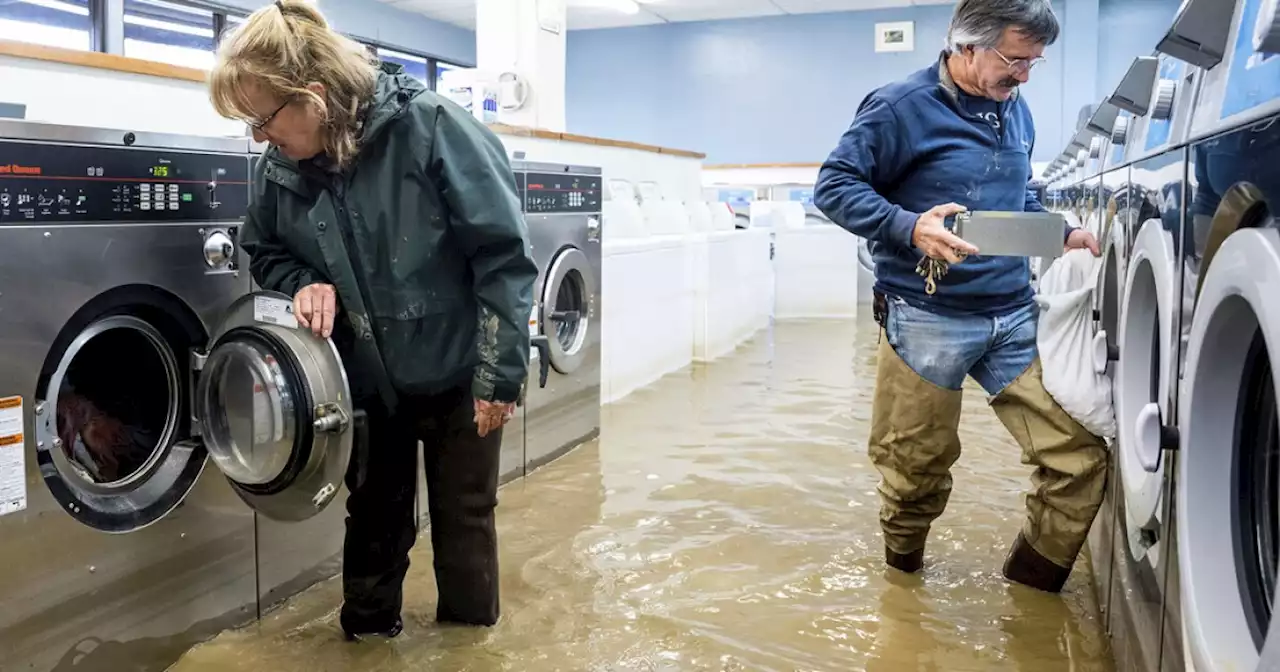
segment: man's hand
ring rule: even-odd
[[[506,403],[485,401],[477,399],[474,403],[475,416],[474,420],[478,428],[479,437],[485,437],[489,433],[503,427],[514,415],[515,403]]]
[[[1099,242],[1093,234],[1082,228],[1077,228],[1070,233],[1064,247],[1068,250],[1077,249],[1088,249],[1096,257],[1101,256]]]
[[[337,308],[336,303],[336,292],[333,285],[317,283],[302,288],[294,297],[294,313],[299,325],[305,329],[309,329],[318,337],[327,338],[331,335]]]
[[[958,237],[944,227],[944,218],[967,211],[965,207],[952,203],[937,206],[918,217],[912,235],[912,243],[929,258],[943,259],[952,264],[959,263],[965,257],[961,255],[974,255],[978,253],[978,248]]]

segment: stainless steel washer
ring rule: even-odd
[[[549,375],[545,388],[538,385],[540,361],[536,348],[531,354],[530,376],[524,406],[524,437],[523,466],[526,474],[598,435],[600,428],[601,382],[602,177],[600,168],[515,161],[513,167],[525,210],[533,256],[540,272],[535,287],[535,310],[530,322],[531,334],[546,336]]]
[[[163,667],[190,645],[228,626],[253,619],[261,608],[255,530],[266,517],[298,522],[323,511],[338,494],[361,416],[351,408],[343,369],[331,345],[293,327],[282,298],[252,294],[234,241],[249,200],[249,161],[245,139],[187,137],[0,121],[0,399],[0,559],[8,569],[0,577],[0,649],[6,669],[49,670],[74,665],[83,669],[122,669],[143,664]],[[208,455],[227,478],[203,473]]]

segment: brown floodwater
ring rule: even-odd
[[[1004,554],[1019,528],[1029,471],[1019,463],[1019,450],[990,410],[980,387],[967,388],[961,434],[963,449],[948,510],[934,526],[925,570],[913,577],[885,569],[878,521],[877,474],[865,456],[877,349],[875,325],[864,322],[781,323],[721,361],[684,370],[603,409],[601,438],[501,490],[499,510],[503,617],[491,630],[438,625],[433,621],[435,594],[428,541],[419,541],[406,589],[405,634],[392,641],[344,643],[336,619],[341,587],[336,579],[316,586],[247,628],[229,632],[191,650],[172,669],[178,672],[289,672],[449,670],[540,672],[734,670],[1025,670],[1037,672],[1111,670],[1110,655],[1093,596],[1087,560],[1082,559],[1062,595],[1055,596],[1008,584],[999,573]]]

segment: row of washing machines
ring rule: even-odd
[[[361,411],[352,407],[345,372],[332,344],[292,327],[288,297],[254,291],[236,236],[249,206],[251,167],[262,151],[244,138],[202,138],[0,120],[0,566],[0,670],[161,670],[199,640],[249,620],[312,583],[337,573],[344,525],[343,473],[362,452]],[[502,479],[510,481],[597,435],[600,426],[601,170],[516,161],[515,171],[539,273],[529,328],[542,347],[531,352],[531,384],[518,414],[503,436]],[[549,365],[545,388],[537,381],[543,364]]]
[[[1045,171],[1049,208],[1072,212],[1100,233],[1105,252],[1096,295],[1095,367],[1111,376],[1119,431],[1112,445],[1112,479],[1089,545],[1100,605],[1120,670],[1280,671],[1280,618],[1273,618],[1280,596],[1280,446],[1276,365],[1280,363],[1280,21],[1275,0],[1187,0],[1152,56],[1137,58],[1113,94],[1096,106],[1069,146]]]

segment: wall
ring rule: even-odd
[[[476,61],[474,32],[461,27],[432,20],[420,14],[397,9],[376,0],[318,0],[317,4],[335,29],[354,36],[436,57],[462,65],[473,66]],[[218,0],[229,7],[237,7],[251,12],[269,3],[259,0]]]
[[[825,158],[851,120],[860,101],[871,89],[928,65],[942,46],[953,7],[934,5],[870,11],[785,16],[571,32],[568,39],[567,128],[572,132],[671,146],[695,148],[708,154],[708,163],[818,162]],[[1074,130],[1079,109],[1102,95],[1097,82],[1110,77],[1116,59],[1126,66],[1133,56],[1128,50],[1150,51],[1178,0],[1066,0],[1053,3],[1064,29],[1062,39],[1047,50],[1048,62],[1038,67],[1025,91],[1039,128],[1035,160],[1053,160]],[[916,51],[907,53],[875,53],[871,42],[875,22],[914,20]],[[1100,52],[1099,26],[1124,39],[1105,41],[1109,51]],[[1105,21],[1123,16],[1123,31],[1113,29]]]
[[[1111,93],[1119,83],[1134,58],[1153,53],[1155,46],[1175,17],[1181,0],[1103,0],[1100,4],[1100,25],[1105,28],[1106,34],[1100,37],[1098,46],[1097,81],[1097,95],[1099,99]]]

